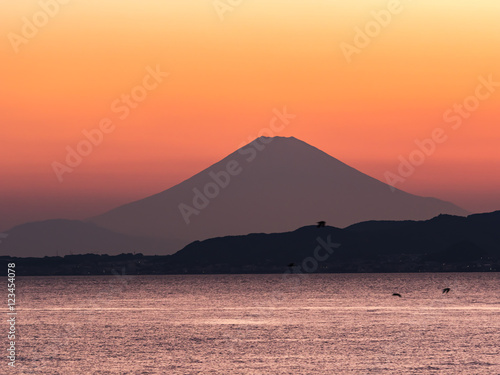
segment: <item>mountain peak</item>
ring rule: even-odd
[[[255,139],[273,140],[291,140],[300,141],[300,140],[292,136],[287,137],[283,136],[274,136],[270,137],[266,136],[261,136]]]
[[[265,136],[261,136],[256,138],[251,142],[249,143],[258,142],[264,144],[280,143],[287,144],[301,143],[306,145],[308,144],[295,137],[291,136],[287,137],[283,136],[271,136],[273,137]]]

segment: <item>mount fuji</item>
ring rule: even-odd
[[[416,196],[394,188],[351,167],[320,150],[294,137],[260,137],[199,173],[169,189],[149,197],[123,205],[101,215],[88,219],[90,223],[113,232],[136,237],[167,240],[177,247],[165,249],[165,253],[171,253],[193,241],[222,236],[289,231],[322,220],[335,227],[345,227],[359,222],[373,220],[426,220],[441,214],[464,216],[469,213],[451,203],[433,198]]]

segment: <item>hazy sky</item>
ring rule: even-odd
[[[83,218],[169,188],[229,154],[269,125],[274,109],[285,107],[298,117],[277,136],[295,136],[371,176],[385,181],[384,171],[397,172],[400,154],[406,158],[416,149],[415,139],[429,138],[436,128],[443,128],[447,137],[399,187],[411,193],[448,200],[473,212],[500,210],[500,84],[485,86],[484,81],[500,82],[500,3],[496,0],[400,0],[385,1],[283,0],[243,0],[233,8],[228,1],[196,0],[110,0],[36,1],[0,1],[0,220],[0,230],[27,221],[58,217]],[[85,137],[81,131],[96,129],[104,121],[110,131],[60,182],[53,169],[53,162],[65,163],[68,145],[74,149]],[[460,116],[453,105],[465,105]],[[123,99],[132,92],[137,101]],[[373,36],[359,36],[359,29]]]

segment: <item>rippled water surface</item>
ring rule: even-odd
[[[96,277],[26,277],[17,279],[17,361],[14,373],[31,374],[427,374],[500,374],[500,277],[499,273],[477,274],[320,274],[291,276],[273,275],[128,276],[122,275]],[[452,288],[447,296],[440,291],[446,287]],[[400,293],[402,298],[391,296],[394,292]],[[7,369],[5,358],[2,369]]]

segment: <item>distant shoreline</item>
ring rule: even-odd
[[[190,274],[194,275],[247,274],[286,274],[290,275],[308,274],[292,267],[272,265],[248,264],[238,266],[226,264],[199,265],[193,264],[181,264],[173,260],[170,255],[154,256],[138,254],[122,254],[114,256],[91,254],[83,255],[69,255],[62,257],[25,258],[6,256],[0,257],[4,263],[16,263],[16,272],[18,276],[80,276],[111,275],[183,275]],[[332,273],[450,273],[454,272],[469,273],[473,272],[488,273],[500,272],[500,262],[491,259],[487,259],[464,262],[443,263],[423,261],[415,258],[411,261],[401,262],[403,257],[407,258],[406,254],[399,257],[393,255],[389,258],[380,259],[376,261],[360,260],[339,261],[323,264],[315,273],[327,274]]]

